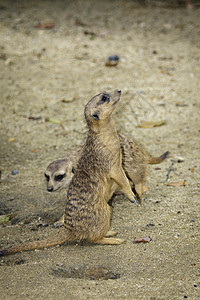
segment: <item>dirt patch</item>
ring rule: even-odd
[[[81,266],[67,267],[62,264],[52,268],[52,274],[58,276],[66,278],[73,278],[84,279],[97,280],[101,280],[116,279],[120,278],[120,274],[115,273],[108,268],[109,267],[99,266],[87,266],[89,265]]]
[[[125,238],[127,243],[117,246],[102,246],[79,243],[68,243],[59,247],[18,254],[0,259],[1,295],[7,299],[138,299],[200,299],[199,225],[200,167],[199,151],[200,123],[199,118],[200,102],[199,97],[200,31],[199,6],[192,9],[176,6],[162,7],[131,1],[0,1],[0,27],[1,31],[0,52],[0,103],[1,156],[0,215],[11,215],[10,221],[1,225],[1,249],[14,244],[44,238],[58,231],[52,224],[63,214],[66,191],[50,194],[46,192],[44,173],[46,167],[52,160],[64,157],[67,148],[78,145],[84,138],[86,130],[83,115],[84,104],[102,90],[122,89],[122,97],[119,109],[115,112],[114,117],[118,130],[138,140],[153,155],[159,155],[170,150],[170,157],[160,165],[150,166],[145,184],[148,188],[143,197],[142,204],[136,208],[123,196],[115,196],[113,203],[112,228],[118,231],[118,237]],[[166,186],[166,178],[173,159],[174,163],[168,182],[184,182],[184,185]],[[105,66],[108,57],[113,55],[120,57],[117,66]],[[162,125],[151,128],[140,128],[141,121],[153,121]],[[133,244],[133,239],[149,236],[153,239],[148,243]]]

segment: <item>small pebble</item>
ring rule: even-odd
[[[117,55],[113,55],[109,56],[105,64],[107,66],[116,66],[119,62],[119,56]]]
[[[64,265],[64,263],[58,262],[56,265],[56,266],[63,267]]]
[[[117,55],[112,55],[108,57],[108,61],[109,60],[119,61],[119,56]]]
[[[18,170],[14,169],[13,171],[12,169],[12,175],[14,175],[18,174]]]
[[[193,219],[191,219],[190,222],[195,222],[195,220]]]
[[[175,159],[178,163],[184,162],[184,158],[180,156],[176,156]]]

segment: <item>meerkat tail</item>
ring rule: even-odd
[[[18,246],[13,246],[6,249],[1,250],[0,253],[0,257],[16,253],[23,251],[28,251],[32,250],[45,248],[61,244],[65,242],[71,238],[65,230],[63,230],[58,233],[58,234],[48,238],[44,240],[31,242],[17,245]]]
[[[168,151],[164,153],[159,157],[149,157],[148,162],[148,164],[158,164],[162,162],[164,160],[166,160],[164,159],[168,156],[169,152]]]

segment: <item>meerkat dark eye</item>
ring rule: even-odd
[[[45,177],[48,182],[50,180],[50,176],[46,174],[44,174]]]
[[[99,120],[99,115],[100,114],[96,113],[92,115],[93,119],[98,120]]]
[[[65,176],[65,174],[62,174],[55,176],[55,181],[61,181]]]
[[[106,101],[110,98],[108,96],[104,95],[103,95],[101,99],[102,102],[108,102]]]
[[[103,94],[103,96],[102,96],[100,101],[101,103],[100,104],[107,102],[108,104],[110,102],[110,98],[108,94]]]
[[[75,172],[75,170],[73,166],[71,172],[72,173],[74,174]]]
[[[100,105],[104,103],[109,103],[110,101],[110,99],[109,94],[104,93],[101,98],[101,99],[98,103],[98,105]]]

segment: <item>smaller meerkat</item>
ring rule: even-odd
[[[114,238],[115,232],[109,231],[110,225],[110,209],[108,201],[115,190],[117,185],[119,185],[123,193],[128,197],[131,202],[136,202],[136,197],[132,191],[128,180],[122,168],[122,157],[119,139],[111,116],[120,98],[121,91],[117,90],[110,93],[103,92],[97,95],[88,102],[85,108],[85,117],[88,128],[88,132],[81,156],[77,164],[73,178],[70,182],[67,194],[64,221],[64,225],[58,234],[46,239],[23,244],[4,249],[0,251],[0,256],[12,254],[22,251],[26,251],[54,246],[69,241],[87,239],[89,242],[101,244],[116,245],[123,243],[123,239]]]
[[[141,146],[139,145],[134,141],[125,136],[126,135],[119,134],[119,138],[121,147],[122,155],[122,164],[123,168],[125,171],[125,173],[129,180],[131,180],[134,185],[135,189],[136,192],[139,197],[140,198],[143,192],[143,186],[146,175],[147,167],[148,164],[158,164],[162,162],[167,157],[169,153],[168,151],[164,153],[159,157],[154,157],[148,154],[146,150]]]
[[[54,161],[48,165],[48,166],[44,174],[45,177],[47,182],[47,191],[49,192],[53,192],[59,189],[63,188],[68,187],[71,180],[74,174],[75,168],[78,162],[78,161],[82,154],[84,144],[82,144],[75,149],[72,149],[68,152],[66,157],[62,159]]]
[[[143,190],[143,184],[146,176],[147,164],[158,164],[162,162],[167,157],[169,153],[168,151],[163,154],[159,157],[153,157],[147,153],[145,149],[133,140],[120,133],[118,136],[119,137],[122,154],[122,166],[125,172],[128,179],[131,180],[139,197],[141,197]],[[78,161],[83,149],[83,145],[81,145],[75,150],[69,151],[66,158],[60,160],[56,160],[50,163],[47,168],[44,174],[47,182],[47,191],[54,192],[58,190],[58,189],[67,188],[74,174],[75,169]]]

